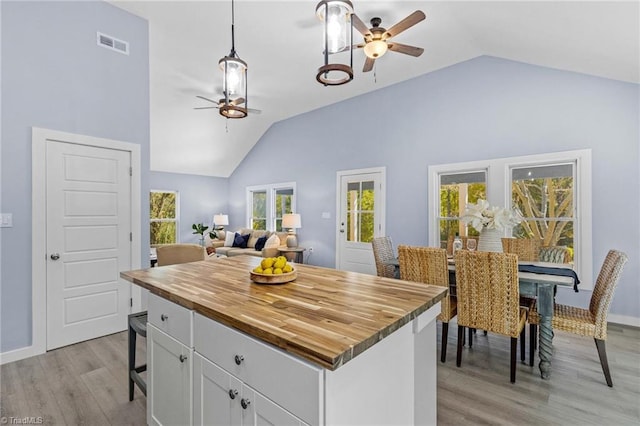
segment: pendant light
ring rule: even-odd
[[[319,68],[316,76],[316,80],[325,86],[330,85],[339,85],[347,83],[353,79],[353,53],[352,49],[353,27],[351,15],[353,14],[353,6],[351,2],[347,0],[321,0],[316,7],[316,14],[320,20],[324,22],[324,36],[323,40],[324,50],[324,65]],[[329,55],[347,51],[350,59],[348,65],[339,63],[329,63]]]
[[[230,53],[219,60],[219,66],[223,73],[223,102],[219,108],[220,114],[227,118],[243,118],[248,115],[247,100],[247,64],[239,58],[235,50],[234,25],[234,1],[232,0],[231,40],[232,44]]]

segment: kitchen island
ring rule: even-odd
[[[295,265],[297,277],[294,281],[280,285],[262,285],[251,282],[249,272],[261,259],[249,256],[238,256],[120,273],[123,278],[149,290],[147,406],[149,424],[261,424],[266,421],[276,424],[336,425],[341,424],[436,424],[436,337],[435,318],[440,311],[439,303],[446,293],[445,288],[306,265]]]

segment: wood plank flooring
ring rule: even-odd
[[[464,347],[461,368],[455,366],[457,327],[454,321],[450,325],[447,363],[438,363],[438,425],[480,424],[503,425],[640,425],[640,329],[610,325],[607,348],[614,388],[606,387],[593,340],[560,332],[556,333],[554,340],[553,374],[551,380],[541,380],[537,364],[533,367],[518,363],[516,384],[509,383],[509,352],[508,339],[496,335],[477,333],[472,348]],[[136,388],[133,402],[128,402],[127,359],[127,333],[123,332],[51,351],[45,354],[1,366],[0,420],[15,424],[27,417],[41,418],[45,425],[146,425],[146,397]],[[137,360],[145,360],[144,339],[139,338]]]

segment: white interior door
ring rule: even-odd
[[[376,271],[371,242],[374,238],[385,234],[384,225],[385,197],[384,187],[385,183],[385,168],[380,168],[372,169],[338,172],[339,199],[338,203],[338,225],[336,255],[336,269],[366,273],[375,275]]]
[[[47,350],[125,330],[129,311],[130,286],[119,277],[119,272],[131,269],[131,160],[129,152],[62,142],[52,142],[46,143],[46,229],[47,265],[46,269],[47,291]]]

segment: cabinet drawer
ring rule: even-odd
[[[193,347],[192,329],[193,317],[193,311],[153,294],[149,294],[148,309],[148,322],[152,324],[172,337],[189,347]]]
[[[323,405],[323,369],[291,355],[269,344],[260,341],[198,314],[195,314],[194,325],[194,346],[196,351],[268,398],[309,424],[316,425],[321,422],[321,413],[320,409]]]

